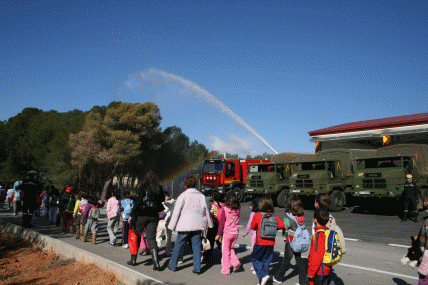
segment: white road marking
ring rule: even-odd
[[[399,274],[391,272],[380,270],[369,268],[353,265],[341,263],[336,264],[341,266],[355,268],[370,271],[385,274],[394,276],[399,277],[407,278],[415,280],[416,280],[420,279],[417,277]],[[251,246],[241,245],[237,245],[235,244],[234,248],[237,248],[244,247],[248,250],[251,249]],[[284,256],[284,252],[278,252],[280,256]],[[309,256],[303,255],[302,256],[303,258],[307,258]]]
[[[405,248],[409,248],[410,246],[395,244],[387,244],[390,246],[401,247]]]
[[[361,241],[359,239],[345,238],[344,237],[345,240],[354,241]]]
[[[355,268],[370,271],[384,274],[391,275],[397,277],[409,278],[410,279],[416,280],[420,279],[418,277],[405,275],[400,274],[386,271],[369,268],[358,266],[346,264],[340,263],[336,264],[341,266]]]

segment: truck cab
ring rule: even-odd
[[[406,180],[406,175],[410,174],[414,175],[415,181],[418,179],[417,171],[413,170],[416,165],[416,156],[382,156],[380,157],[375,157],[361,158],[356,160],[356,174],[354,178],[354,190],[351,194],[357,198],[367,198],[372,197],[397,200],[400,198],[403,190],[403,185]]]
[[[332,199],[331,210],[334,211],[339,211],[344,207],[346,200],[344,189],[348,188],[348,179],[344,176],[342,171],[343,163],[339,160],[316,160],[312,161],[294,162],[293,161],[291,170],[292,174],[290,178],[290,194],[294,194],[300,196],[315,196],[320,193],[328,193]]]
[[[289,188],[290,167],[290,163],[251,163],[248,168],[247,177],[245,185],[245,193],[252,196],[257,196],[266,194],[271,195],[273,199],[279,207],[285,207],[284,200],[285,196],[288,192]]]
[[[241,201],[245,198],[243,189],[247,175],[248,164],[252,163],[261,162],[269,162],[269,160],[249,159],[244,160],[232,159],[226,159],[222,158],[220,159],[209,159],[204,161],[203,164],[201,179],[201,192],[207,195],[211,191],[217,191],[221,193],[230,193],[231,191],[238,195]]]

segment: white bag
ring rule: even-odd
[[[202,251],[207,251],[211,249],[211,246],[209,241],[206,237],[206,231],[204,231],[203,235],[202,233],[201,241],[202,247]]]

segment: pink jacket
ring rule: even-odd
[[[240,209],[236,210],[232,210],[226,206],[220,210],[219,215],[219,226],[217,234],[218,236],[222,236],[224,232],[225,233],[234,234],[238,234],[239,232]],[[233,221],[232,219],[233,216]]]
[[[205,196],[200,192],[196,189],[190,188],[184,192],[180,195],[176,201],[174,209],[168,228],[173,231],[182,232],[203,231],[214,226],[213,222],[211,218]]]
[[[109,219],[120,218],[119,207],[119,201],[114,197],[112,197],[108,200],[107,205],[107,216]]]

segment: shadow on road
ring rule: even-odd
[[[401,285],[411,285],[411,284],[399,278],[394,278],[392,279],[394,282],[394,284]]]

